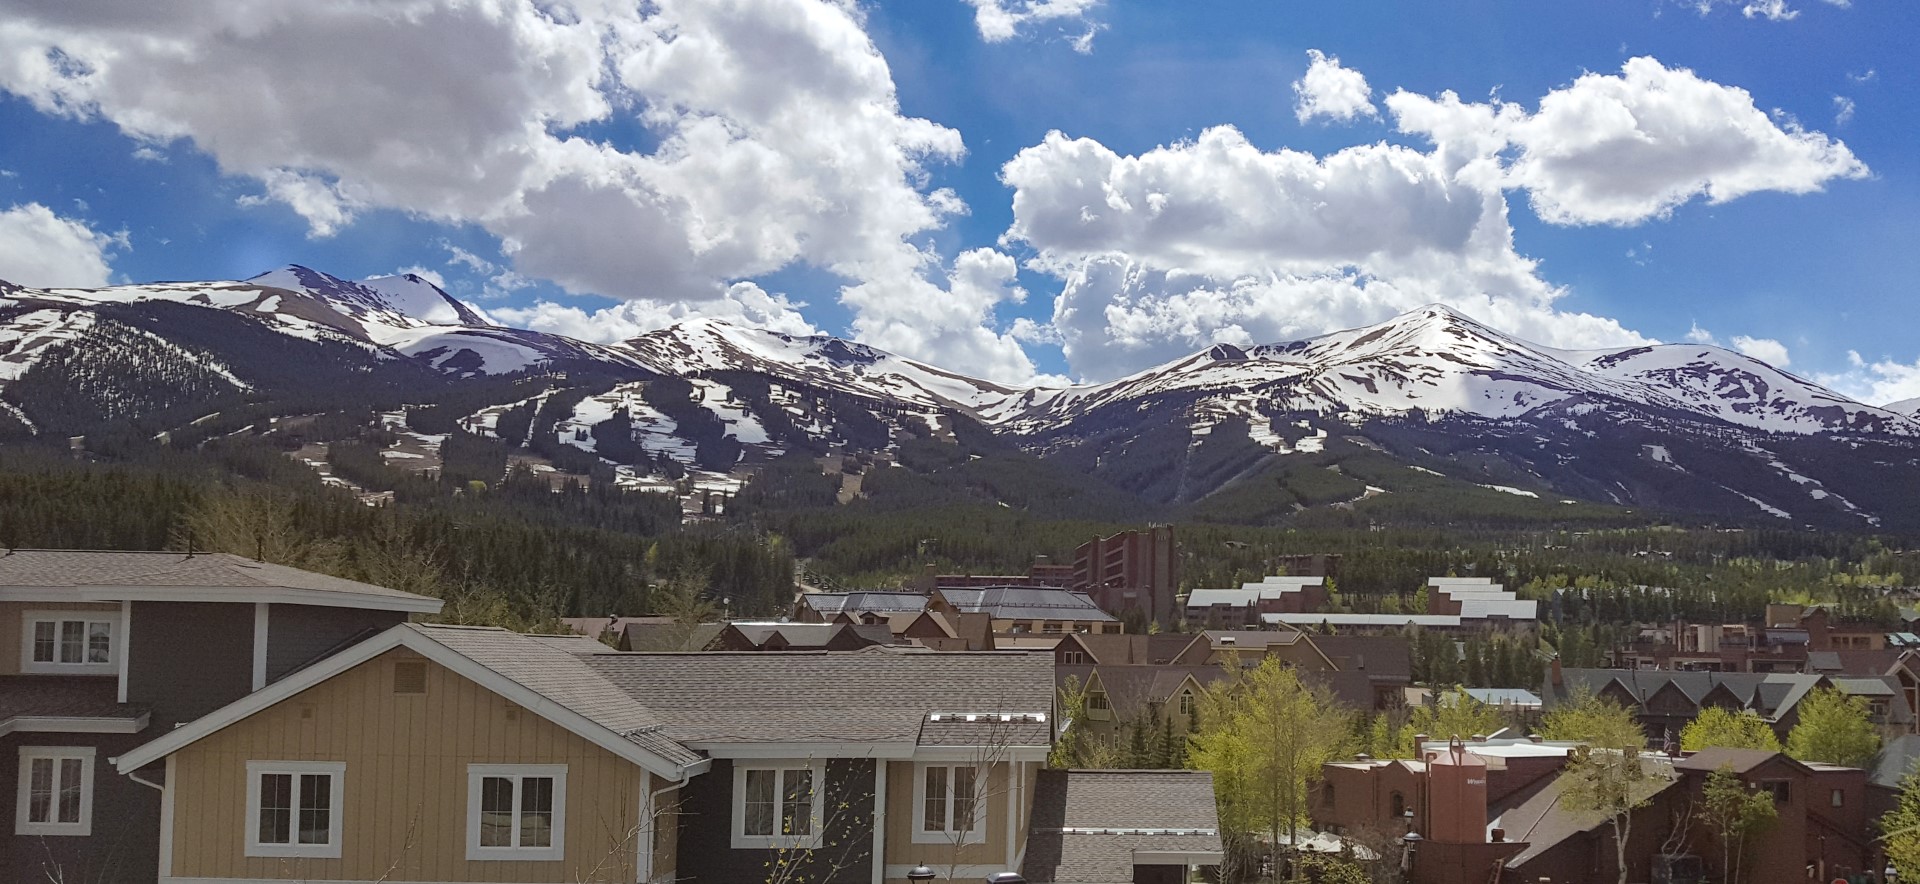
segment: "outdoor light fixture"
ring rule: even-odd
[[[922,864],[916,866],[908,872],[906,876],[909,881],[931,881],[937,877],[936,873],[926,865]]]

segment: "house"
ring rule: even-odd
[[[1224,858],[1210,773],[1195,771],[1042,770],[1035,779],[1032,830],[1020,871],[1030,884],[1185,884],[1189,866],[1219,864]]]
[[[770,867],[797,870],[796,881],[895,882],[923,863],[948,880],[975,880],[1016,867],[1032,836],[1040,771],[1054,736],[1052,659],[1020,652],[936,653],[881,645],[855,651],[620,653],[580,638],[528,636],[487,628],[405,623],[118,758],[118,769],[163,783],[167,820],[161,881],[677,881],[699,883],[765,879]]]
[[[681,623],[671,620],[656,622],[649,618],[636,618],[636,620],[624,623],[617,642],[617,649],[624,651],[694,651],[704,649],[727,625],[723,623]]]
[[[1866,700],[1874,723],[1887,738],[1913,732],[1916,717],[1908,702],[1907,688],[1894,676],[1862,677],[1832,677],[1816,674],[1561,668],[1557,659],[1550,664],[1542,694],[1543,712],[1582,694],[1604,697],[1633,710],[1651,738],[1658,739],[1676,735],[1706,707],[1715,706],[1734,711],[1751,710],[1769,723],[1783,741],[1798,721],[1797,704],[1815,689],[1831,688]]]
[[[1097,634],[1118,634],[1124,631],[1120,621],[1100,608],[1085,594],[1052,587],[1036,586],[992,586],[988,587],[950,587],[937,590],[931,596],[927,609],[953,618],[968,614],[987,614],[993,635],[1093,633]]]
[[[1422,835],[1410,859],[1412,884],[1450,884],[1491,880],[1497,866],[1500,879],[1578,884],[1609,882],[1618,878],[1611,828],[1604,815],[1565,800],[1572,779],[1563,776],[1572,754],[1586,749],[1576,744],[1542,742],[1535,738],[1456,740],[1423,743],[1419,760],[1378,760],[1366,758],[1328,764],[1310,812],[1316,824],[1340,833],[1367,833],[1399,840],[1409,831]],[[1829,765],[1800,763],[1781,753],[1750,750],[1710,749],[1684,757],[1642,756],[1641,763],[1648,776],[1634,785],[1635,807],[1626,858],[1628,880],[1649,880],[1663,851],[1692,857],[1721,878],[1719,845],[1696,812],[1709,774],[1729,769],[1749,787],[1772,796],[1779,819],[1755,845],[1748,868],[1775,870],[1752,880],[1833,880],[1877,869],[1882,859],[1870,837],[1866,771]]]
[[[159,861],[162,804],[157,780],[114,775],[110,759],[302,670],[316,661],[418,614],[438,612],[441,601],[221,553],[107,552],[21,549],[0,557],[0,781],[0,881],[154,880]]]
[[[591,638],[613,641],[617,642],[630,625],[642,624],[658,626],[671,624],[675,622],[674,618],[665,616],[648,616],[632,617],[609,616],[605,617],[561,617],[559,622],[571,632]]]

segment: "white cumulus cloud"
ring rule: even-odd
[[[1736,335],[1729,338],[1732,347],[1743,354],[1766,363],[1776,368],[1787,368],[1791,362],[1790,355],[1787,347],[1777,340],[1751,337],[1743,335]]]
[[[40,203],[23,203],[0,211],[0,280],[31,287],[67,287],[90,288],[108,285],[111,280],[110,251],[126,248],[125,235],[110,235],[95,231],[83,221],[59,216]]]
[[[1090,17],[1092,13],[1104,0],[966,0],[975,10],[975,24],[981,38],[988,43],[1004,42],[1031,31],[1037,24],[1050,23],[1064,26],[1069,33],[1078,32],[1069,38],[1075,50],[1084,54],[1091,51],[1092,41],[1101,26]]]
[[[1814,379],[1822,385],[1862,402],[1880,405],[1900,404],[1904,413],[1920,413],[1920,361],[1905,363],[1889,358],[1868,361],[1857,352],[1848,351],[1849,368],[1841,372],[1815,374]]]
[[[1534,113],[1509,102],[1465,103],[1450,91],[1436,98],[1399,91],[1385,99],[1402,132],[1428,136],[1444,150],[1483,156],[1513,155],[1505,170],[1504,185],[1526,190],[1536,213],[1553,224],[1634,224],[1662,216],[1698,196],[1717,204],[1759,191],[1806,193],[1819,190],[1832,179],[1865,177],[1869,170],[1842,142],[1759,110],[1747,90],[1707,81],[1688,69],[1667,67],[1649,56],[1627,60],[1619,75],[1587,74],[1543,97]]]
[[[1338,58],[1328,56],[1317,49],[1310,49],[1308,53],[1310,64],[1304,76],[1292,84],[1295,100],[1294,111],[1299,122],[1304,123],[1316,117],[1345,122],[1364,116],[1377,117],[1378,113],[1371,100],[1372,91],[1363,75],[1358,71],[1343,67]]]

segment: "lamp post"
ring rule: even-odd
[[[927,866],[923,864],[916,866],[908,872],[906,876],[909,881],[917,882],[934,880],[937,876],[936,872]]]
[[[1402,836],[1403,852],[1401,864],[1401,870],[1404,876],[1410,877],[1413,866],[1414,855],[1420,842],[1424,840],[1417,832],[1410,831]]]

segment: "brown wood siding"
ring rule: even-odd
[[[955,845],[950,842],[927,844],[913,842],[917,765],[909,761],[890,761],[887,778],[887,831],[885,843],[887,865],[912,865],[924,863],[942,873],[950,865],[1006,865],[1008,856],[1008,763],[995,763],[988,778],[987,807],[983,843]],[[1016,800],[1016,854],[1024,844],[1032,805],[1032,791],[1039,764],[1022,762],[1024,776]]]
[[[115,614],[114,619],[117,624],[120,607],[117,603],[102,604],[89,603],[0,602],[0,675],[16,675],[20,673],[20,665],[23,652],[23,615],[29,611],[87,611],[91,612],[110,611]]]
[[[392,690],[393,663],[420,657],[397,648],[185,748],[176,754],[174,876],[279,879],[512,882],[633,881],[640,832],[639,807],[648,779],[643,770],[450,671],[430,663],[425,695],[395,695]],[[467,764],[567,764],[564,861],[467,861]],[[346,765],[342,813],[342,856],[336,860],[245,857],[246,761],[261,761],[343,761]]]
[[[108,760],[154,738],[152,731],[140,734],[106,734],[14,733],[0,738],[0,882],[115,882],[156,880],[160,793],[117,773]],[[19,748],[23,747],[90,746],[95,748],[91,835],[85,836],[16,836]]]

